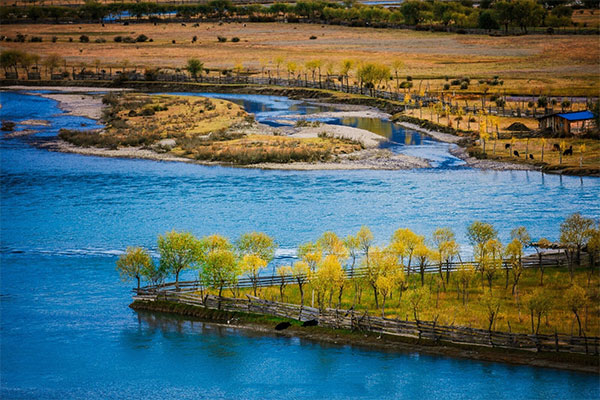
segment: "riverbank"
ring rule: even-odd
[[[598,374],[600,371],[597,357],[575,354],[520,351],[480,346],[472,346],[403,337],[377,333],[320,327],[303,327],[297,320],[243,313],[213,310],[198,306],[185,305],[166,301],[156,301],[152,302],[135,300],[130,306],[133,310],[169,313],[183,316],[187,319],[194,319],[240,329],[247,329],[268,334],[274,334],[285,337],[295,337],[316,342],[328,343],[341,346],[352,346],[381,351],[408,353],[418,352],[425,354],[459,358],[490,362],[496,362],[566,370]],[[275,331],[274,326],[283,321],[291,323],[290,328],[280,331]]]

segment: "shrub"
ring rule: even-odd
[[[122,36],[115,36],[113,40],[118,43],[122,42]]]
[[[443,89],[445,90],[449,90],[450,88],[450,84],[446,83],[445,85],[444,83]]]
[[[499,107],[504,107],[506,103],[505,102],[503,99],[499,98],[495,100],[495,102],[498,108]]]
[[[41,42],[43,41],[42,37],[36,36],[32,36],[29,41],[32,42]]]
[[[57,41],[57,36],[52,36],[51,41],[53,42],[51,43],[56,43]]]
[[[95,38],[95,43],[105,43],[106,41],[106,39],[102,38],[97,38],[96,40]]]
[[[405,81],[400,83],[400,88],[407,89],[407,88],[411,88],[413,87],[413,83],[408,81]]]
[[[313,35],[308,39],[312,40],[316,40],[317,38],[318,37]]]
[[[172,44],[176,44],[176,40],[173,39],[172,42]]]
[[[27,36],[19,33],[16,36],[16,37],[14,41],[17,42],[25,42],[26,37]]]
[[[134,40],[137,42],[142,42],[142,43],[147,41],[148,39],[147,35],[141,34]]]
[[[227,38],[226,37],[218,36],[217,35],[218,42],[219,42],[223,43],[227,41]]]
[[[406,79],[406,81],[411,82],[413,80],[412,76],[407,76]]]
[[[68,40],[69,42],[73,42],[73,38],[71,37],[69,37]]]
[[[460,85],[461,81],[460,83],[460,80],[456,79],[454,80],[453,80],[449,83],[453,86],[457,86]]]
[[[461,89],[463,90],[468,89],[469,84],[466,82],[462,82],[460,86],[460,90]]]
[[[123,43],[135,43],[135,39],[129,36],[125,36],[127,37],[123,37],[122,40]]]
[[[82,43],[88,43],[90,41],[89,36],[85,35],[81,35],[79,38],[79,41]]]
[[[240,41],[239,37],[234,37],[230,40],[235,43],[236,43]]]

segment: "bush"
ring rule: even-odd
[[[453,86],[457,86],[461,84],[461,81],[457,79],[453,80],[449,83]]]
[[[400,83],[400,88],[407,89],[407,88],[411,88],[413,87],[413,83],[411,82],[405,81]]]
[[[118,43],[122,42],[122,36],[115,36],[113,40]]]
[[[413,80],[412,76],[407,76],[406,79],[406,81],[411,82]]]
[[[135,39],[129,36],[125,36],[127,37],[123,37],[122,40],[123,43],[135,43]]]
[[[53,42],[51,43],[56,43],[57,41],[57,36],[52,36],[51,41]]]
[[[505,106],[506,102],[503,99],[499,98],[495,100],[495,102],[497,107],[501,107],[501,108]]]
[[[105,43],[106,41],[106,39],[102,38],[97,38],[96,40],[95,38],[95,43]]]
[[[218,36],[217,35],[218,42],[225,43],[223,42],[227,42],[227,38],[226,37]]]
[[[147,35],[141,34],[134,40],[137,42],[142,42],[142,43],[147,41],[148,39]]]
[[[469,84],[466,82],[462,82],[460,86],[460,90],[461,89],[463,90],[468,89]]]
[[[79,38],[79,41],[82,43],[88,43],[90,41],[89,36],[85,35],[81,35]]]
[[[443,89],[445,90],[449,90],[450,88],[450,84],[446,83],[445,85],[444,83]]]
[[[318,37],[313,35],[308,39],[312,40],[316,40],[317,38]]]
[[[29,41],[32,42],[43,42],[43,41],[42,37],[36,36],[32,36]]]
[[[69,42],[73,42],[73,38],[71,37],[69,37],[68,40]]]
[[[236,43],[240,41],[239,37],[234,37],[230,40],[235,43]]]

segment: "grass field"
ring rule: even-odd
[[[257,73],[267,68],[277,75],[276,57],[283,57],[283,62],[279,66],[279,76],[287,77],[287,62],[292,61],[301,69],[308,60],[323,59],[323,74],[330,63],[335,74],[342,60],[373,61],[391,64],[394,59],[405,63],[398,73],[402,77],[411,76],[415,79],[427,78],[423,83],[415,82],[415,87],[420,84],[433,90],[439,90],[446,82],[445,77],[456,78],[467,76],[474,80],[468,91],[477,93],[485,89],[476,80],[498,76],[504,84],[493,88],[507,93],[562,96],[597,96],[600,92],[600,73],[598,66],[600,47],[596,36],[538,35],[499,37],[386,29],[359,28],[306,24],[262,23],[200,23],[197,28],[192,25],[139,23],[126,26],[120,24],[50,25],[5,25],[2,34],[13,37],[18,33],[43,37],[43,43],[25,43],[1,42],[2,49],[15,48],[42,55],[57,53],[65,58],[69,66],[94,65],[96,61],[101,65],[119,67],[125,59],[131,66],[184,68],[188,58],[197,57],[209,68],[232,68],[238,64]],[[113,38],[118,35],[135,37],[143,33],[154,41],[143,43],[114,43]],[[78,38],[83,34],[90,36],[90,43],[79,43]],[[217,36],[229,38],[227,43],[218,43]],[[94,43],[97,38],[106,38],[106,43]],[[241,39],[237,44],[229,41],[234,37]],[[51,43],[52,35],[57,37],[57,43]],[[192,43],[194,35],[198,41]]]
[[[444,288],[440,286],[435,274],[426,275],[425,285],[430,287],[431,294],[426,307],[418,318],[422,320],[433,320],[437,317],[438,323],[445,325],[458,325],[486,329],[488,324],[486,307],[480,301],[484,293],[488,292],[487,280],[483,288],[479,273],[475,273],[469,287],[467,300],[464,304],[452,273],[449,284]],[[519,283],[518,294],[512,295],[512,276],[509,280],[508,288],[505,288],[505,274],[503,270],[496,274],[493,285],[493,292],[500,300],[499,318],[495,324],[495,330],[527,333],[531,333],[531,318],[526,303],[529,294],[540,285],[540,272],[536,269],[529,269],[524,271]],[[543,316],[539,329],[540,333],[554,334],[555,329],[560,333],[578,335],[578,328],[575,316],[566,306],[563,299],[564,293],[571,285],[568,271],[563,268],[546,268],[544,275],[544,289],[551,299],[551,307],[549,312]],[[599,275],[593,273],[588,287],[588,271],[578,270],[573,280],[587,291],[587,302],[580,315],[587,336],[600,336],[600,318]],[[414,320],[412,308],[407,300],[407,291],[400,298],[398,290],[394,290],[391,297],[386,300],[385,317],[407,320]],[[381,315],[381,308],[375,308],[373,292],[369,285],[362,283],[361,303],[355,307],[358,311],[368,309],[373,315]],[[343,293],[341,308],[347,309],[352,306],[355,294],[354,283],[348,280]],[[288,284],[284,289],[284,302],[300,304],[300,297],[297,285]],[[279,286],[259,289],[259,297],[276,301],[281,301]],[[421,287],[419,274],[413,273],[409,279],[409,289]],[[312,288],[309,283],[304,289],[305,295],[305,305],[311,305]],[[252,294],[252,289],[242,289],[239,295]],[[333,296],[332,307],[337,307],[337,296]],[[231,296],[229,291],[224,295]]]

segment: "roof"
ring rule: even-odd
[[[560,117],[570,121],[576,121],[592,119],[594,118],[594,114],[592,112],[588,111],[582,111],[580,112],[562,113],[556,114]]]

